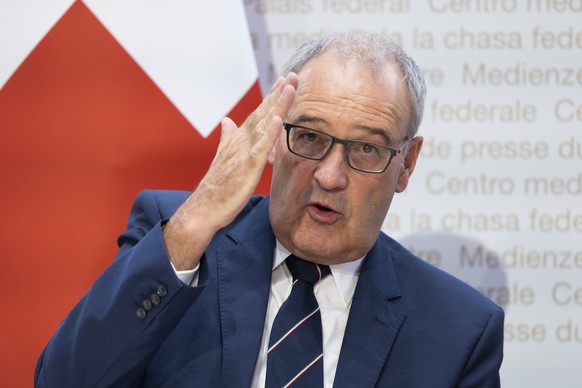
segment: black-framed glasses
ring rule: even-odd
[[[409,138],[406,138],[404,143],[399,149],[391,147],[362,141],[341,139],[320,131],[299,125],[284,123],[283,126],[287,133],[287,144],[289,151],[296,155],[313,160],[321,160],[325,158],[336,143],[343,144],[348,165],[353,169],[368,173],[381,173],[385,171],[394,157],[402,151],[408,142]]]

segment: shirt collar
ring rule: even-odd
[[[345,263],[331,265],[329,266],[332,274],[332,277],[344,301],[346,307],[350,305],[354,294],[360,271],[361,265],[365,256],[364,256],[354,261]],[[273,263],[273,270],[283,263],[287,257],[291,254],[277,239]]]

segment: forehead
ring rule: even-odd
[[[389,138],[401,138],[405,136],[407,122],[410,110],[406,86],[401,73],[394,65],[387,64],[384,71],[374,74],[366,67],[353,61],[340,61],[333,54],[327,53],[308,62],[298,74],[299,82],[295,100],[286,120],[299,124],[298,120],[317,121],[322,129],[333,130],[336,136],[346,136],[349,131],[371,128],[384,131]]]

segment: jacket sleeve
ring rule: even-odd
[[[500,388],[500,379],[499,372],[503,357],[503,338],[504,312],[500,307],[496,306],[488,321],[464,369],[463,375],[458,387],[467,388],[471,387],[478,388]]]
[[[126,230],[118,239],[119,251],[114,261],[96,281],[92,287],[67,316],[44,350],[37,364],[35,375],[35,387],[70,387],[121,386],[125,387],[139,385],[148,364],[158,348],[197,297],[204,285],[194,288],[187,287],[177,278],[170,264],[162,236],[162,216],[154,192],[146,191],[139,194],[133,205]]]

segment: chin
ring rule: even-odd
[[[297,233],[293,239],[294,246],[298,249],[303,252],[307,252],[310,254],[321,254],[328,251],[328,247],[326,245],[321,239],[312,234],[305,233],[307,236],[303,236]]]
[[[345,250],[341,248],[339,239],[335,238],[330,238],[315,234],[311,234],[305,238],[300,238],[294,241],[294,245],[300,254],[306,259],[315,261],[321,264],[330,264],[344,260],[343,259],[342,255],[345,255]]]

